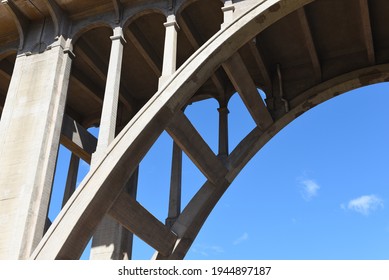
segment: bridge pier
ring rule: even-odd
[[[71,58],[66,48],[66,42],[62,37],[43,53],[36,53],[29,55],[21,55],[17,57],[0,125],[0,171],[0,184],[1,188],[0,197],[0,259],[27,259],[43,236],[49,204],[64,111],[71,64]]]

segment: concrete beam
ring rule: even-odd
[[[177,233],[179,240],[174,248],[172,254],[167,257],[157,253],[152,258],[160,260],[167,259],[174,260],[183,259],[207,218],[216,204],[230,185],[228,181],[224,180],[220,180],[216,185],[208,181],[204,184],[191,200],[177,220],[177,222],[173,225],[172,230]]]
[[[11,15],[14,20],[15,23],[19,34],[19,42],[20,40],[19,49],[23,49],[27,30],[28,30],[29,22],[28,18],[22,13],[14,3],[13,1],[7,0],[1,0],[1,4],[3,4]]]
[[[58,36],[57,37],[61,35],[67,36],[68,35],[65,29],[68,23],[68,18],[66,14],[57,3],[55,0],[47,0],[45,2],[49,11],[51,17],[55,27],[55,36]]]
[[[71,155],[68,171],[68,174],[65,186],[65,189],[62,202],[62,209],[74,192],[76,188],[78,172],[79,166],[80,158],[73,153]]]
[[[77,54],[99,77],[102,81],[106,81],[107,77],[105,73],[107,67],[101,60],[95,59],[99,57],[92,48],[86,40],[80,38],[77,43],[80,47],[78,50]],[[125,107],[128,111],[133,112],[134,110],[134,104],[137,104],[137,101],[129,96],[130,91],[121,83],[120,86],[120,90],[121,94],[119,96],[119,100]]]
[[[103,103],[103,89],[98,88],[95,83],[80,71],[78,69],[74,68],[72,71],[71,76],[71,80],[78,84],[86,93],[92,99],[102,106]]]
[[[178,145],[188,156],[202,172],[211,182],[217,182],[222,175],[226,174],[227,170],[220,159],[215,155],[211,149],[185,115],[182,111],[178,111],[166,130]]]
[[[362,24],[364,39],[366,47],[369,63],[374,66],[376,60],[375,59],[375,53],[373,40],[372,33],[371,21],[370,18],[368,1],[366,0],[359,0],[360,9],[361,13]]]
[[[182,179],[182,151],[177,144],[173,141],[172,161],[171,172],[170,190],[169,195],[169,205],[168,216],[165,223],[170,229],[181,212],[181,201]]]
[[[107,80],[106,79],[106,75],[108,67],[108,66],[99,59],[98,58],[99,56],[95,51],[88,43],[84,38],[80,38],[77,42],[76,46],[80,46],[79,47],[76,54],[77,58],[81,58],[86,65],[91,68],[91,70],[103,81]]]
[[[134,22],[130,27],[124,30],[125,35],[129,40],[135,47],[140,54],[145,60],[157,77],[160,77],[162,72],[162,60],[157,54],[151,45],[146,39],[142,32]]]
[[[196,30],[195,26],[190,21],[186,15],[187,20],[186,18],[185,20],[185,12],[182,12],[179,22],[180,27],[182,31],[183,32],[194,49],[197,50],[201,45],[202,40],[200,35]],[[225,88],[223,80],[215,73],[211,76],[211,79],[215,86],[218,92],[220,97],[223,97],[225,94]]]
[[[258,67],[262,77],[263,77],[264,81],[265,88],[264,90],[268,92],[269,91],[271,91],[272,87],[271,77],[267,68],[264,61],[262,54],[261,54],[256,46],[255,42],[252,41],[248,43],[248,44],[257,66]]]
[[[97,139],[84,128],[75,121],[69,117],[70,116],[65,115],[63,121],[60,142],[66,147],[76,155],[87,163],[91,163],[91,157],[92,153],[96,150]]]
[[[0,69],[0,77],[2,77],[6,79],[10,79],[11,77],[11,76],[8,72],[1,68]]]
[[[320,82],[322,78],[321,64],[320,63],[315,45],[313,39],[312,35],[306,15],[304,7],[301,7],[297,12],[297,13],[303,33],[306,46],[308,50],[310,59],[312,63],[314,76],[315,76],[315,80],[316,82]]]
[[[264,130],[273,123],[273,120],[254,83],[242,59],[238,53],[235,53],[232,57],[227,60],[223,65],[223,67],[229,77],[235,88],[241,97],[244,103],[257,125],[261,127],[262,130]]]
[[[4,59],[0,61],[0,71],[1,71],[7,75],[7,76],[11,77],[13,72],[14,65],[12,63],[5,59]]]
[[[120,1],[118,0],[112,0],[114,8],[116,19],[116,23],[120,23],[122,16],[122,5]]]
[[[118,197],[109,211],[109,215],[126,228],[159,252],[163,255],[169,255],[171,252],[178,237],[149,212],[132,197],[128,193],[123,191]]]

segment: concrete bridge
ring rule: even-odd
[[[384,0],[67,0],[1,0],[0,12],[0,259],[78,259],[93,235],[91,259],[131,259],[132,235],[136,235],[156,250],[154,259],[182,259],[217,202],[242,169],[266,142],[297,117],[322,102],[355,88],[389,80],[389,1]],[[167,131],[173,142],[169,211],[165,221],[160,221],[136,200],[139,163],[163,131]],[[211,97],[219,103],[219,139],[218,154],[214,153],[185,115],[185,106]],[[233,93],[239,95],[257,126],[241,140],[233,151],[228,148],[228,103]],[[47,216],[59,144],[72,151],[62,210],[54,221],[49,221]],[[186,206],[181,203],[181,172],[183,151],[208,179]],[[76,189],[77,170],[80,158],[91,164],[91,170]],[[91,127],[99,127],[98,140],[86,130]],[[262,100],[259,89],[267,95]]]

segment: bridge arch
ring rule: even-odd
[[[128,179],[135,167],[165,127],[185,121],[179,111],[197,88],[222,63],[228,59],[245,43],[274,22],[310,2],[310,1],[267,1],[256,5],[202,46],[143,107],[122,131],[110,146],[103,159],[92,171],[59,216],[34,253],[32,258],[74,258],[79,254],[100,219],[112,206],[121,194],[122,183]],[[290,110],[280,117],[275,117],[275,121],[266,127],[259,126],[246,136],[229,156],[227,167],[220,166],[215,174],[209,174],[209,179],[184,210],[171,229],[175,237],[168,233],[169,243],[160,250],[156,258],[167,258],[178,259],[183,258],[211,210],[239,172],[252,157],[267,141],[292,120],[310,108],[350,88],[385,80],[387,80],[387,72],[385,64],[355,71],[318,85],[302,94],[307,100],[297,97],[290,102]],[[108,192],[108,185],[112,186]]]

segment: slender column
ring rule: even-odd
[[[70,161],[68,175],[65,187],[64,197],[63,198],[62,207],[63,207],[74,192],[76,188],[78,172],[80,159],[76,155],[72,153]]]
[[[123,54],[123,45],[125,42],[121,26],[114,29],[114,34],[111,38],[112,42],[110,58],[105,92],[98,140],[96,151],[93,155],[92,160],[92,168],[99,160],[108,146],[115,137],[116,127],[117,110],[118,104],[122,62]],[[128,250],[128,231],[109,216],[105,216],[98,227],[93,237],[90,255],[90,259],[121,259],[125,258],[124,252]]]
[[[133,242],[133,233],[122,227],[122,232],[123,230],[122,236],[124,236],[123,241],[122,251],[121,251],[118,260],[122,255],[122,259],[127,260],[131,260],[132,258]],[[136,199],[137,193],[138,183],[139,169],[139,165],[130,178],[129,182],[127,184],[126,189],[130,196]]]
[[[125,42],[123,35],[122,27],[116,27],[114,30],[114,35],[110,37],[112,41],[112,43],[106,85],[103,104],[97,148],[92,160],[92,165],[96,163],[101,155],[106,149],[115,136],[117,112],[121,73],[123,50],[123,45]]]
[[[163,64],[162,71],[162,75],[159,81],[159,87],[161,87],[166,81],[176,70],[177,38],[177,32],[179,28],[174,15],[170,15],[167,17],[167,21],[164,25],[166,29],[165,37],[164,50]]]
[[[219,149],[218,153],[219,157],[226,161],[227,158],[229,153],[228,140],[228,117],[229,111],[227,107],[225,106],[226,107],[221,107],[218,109],[219,115]]]
[[[224,20],[222,26],[221,24],[221,28],[223,28],[227,26],[227,25],[233,21],[233,19],[235,8],[232,0],[225,0],[224,5],[224,7],[222,7],[223,14],[224,16]]]
[[[29,55],[21,55],[17,57],[0,125],[0,251],[0,259],[27,259],[43,236],[51,192],[62,124],[71,65],[71,46],[61,36],[49,49],[42,53]]]
[[[172,161],[171,180],[170,189],[169,206],[168,217],[166,220],[166,225],[171,228],[178,217],[181,211],[181,197],[182,175],[182,151],[177,144],[173,141],[173,154]]]

